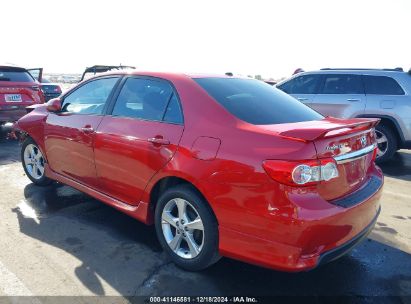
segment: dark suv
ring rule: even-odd
[[[380,118],[381,122],[376,128],[378,147],[377,162],[382,162],[390,159],[397,150],[402,148],[411,149],[411,71],[407,73],[400,69],[324,69],[317,71],[300,73],[276,85],[280,89],[289,94],[324,115],[345,118],[361,117]]]

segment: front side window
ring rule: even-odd
[[[366,94],[385,95],[404,95],[405,93],[401,87],[397,82],[397,81],[390,77],[384,76],[372,76],[364,75],[364,80],[365,90]]]
[[[203,89],[229,112],[233,115],[242,120],[252,124],[259,125],[289,123],[324,119],[324,117],[310,108],[289,95],[259,80],[232,78],[198,78],[194,79]]]
[[[173,98],[174,94],[171,85],[164,81],[151,79],[135,78],[129,78],[126,81],[120,92],[113,110],[112,115],[146,120],[159,121],[163,121],[165,115],[168,120],[179,120],[178,114],[174,111],[179,111],[179,107],[170,108],[176,101],[178,107],[178,100]]]
[[[361,79],[361,76],[357,75],[341,74],[342,75],[332,74],[325,76],[324,84],[322,94],[364,94],[364,91]]]
[[[91,81],[83,85],[74,91],[64,98],[62,106],[62,112],[68,112],[76,114],[80,114],[97,115],[102,114],[106,103],[110,94],[118,80],[118,77],[113,77],[111,78],[104,78]]]
[[[279,86],[277,87],[280,89],[285,92],[289,94],[315,94],[317,93],[320,82],[320,77],[322,76],[315,74],[311,74],[313,75],[304,75],[298,76],[286,82]]]

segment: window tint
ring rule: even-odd
[[[112,113],[115,116],[119,116],[142,119],[160,121],[162,120],[165,110],[172,93],[172,88],[168,83],[157,80],[133,78],[129,78],[124,85],[118,97]]]
[[[171,98],[166,111],[164,115],[164,121],[172,123],[176,123],[179,124],[183,123],[183,118],[179,102],[174,92]]]
[[[367,76],[363,76],[365,86],[365,90],[366,94],[390,95],[403,95],[405,94],[403,90],[397,82],[397,81],[390,77],[384,76]]]
[[[98,79],[87,83],[83,85],[66,97],[63,102],[62,109],[63,112],[70,112],[78,114],[102,114],[106,102],[112,90],[118,79],[117,77],[113,78],[108,78]]]
[[[289,94],[315,94],[317,93],[320,80],[320,75],[312,74],[314,75],[304,75],[298,76],[283,84],[279,86],[280,89],[285,92]]]
[[[200,78],[194,80],[203,88],[220,104],[229,112],[238,118],[249,123],[258,125],[287,123],[305,121],[318,120],[323,118],[323,116],[303,104],[294,98],[267,84],[259,80],[230,78]]]
[[[23,71],[16,71],[5,69],[0,69],[0,81],[20,82],[34,82],[34,80],[32,76],[27,72]]]
[[[325,76],[324,86],[321,94],[364,94],[363,86],[362,85],[361,76],[357,75],[352,75],[346,74],[336,75],[333,74]]]

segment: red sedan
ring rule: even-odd
[[[147,224],[154,223],[160,243],[176,264],[188,270],[200,270],[216,262],[221,255],[263,266],[286,271],[308,270],[343,255],[367,235],[373,228],[380,210],[379,200],[383,183],[382,171],[375,165],[376,147],[374,128],[379,120],[325,118],[293,98],[265,83],[257,80],[224,76],[192,75],[122,71],[93,78],[81,83],[60,97],[38,106],[18,121],[17,127],[25,138],[21,153],[24,170],[33,183],[46,186],[54,180],[76,188]]]

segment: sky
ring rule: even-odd
[[[16,0],[3,2],[1,6],[0,61],[27,67],[43,67],[45,73],[82,73],[85,67],[97,64],[133,65],[142,70],[169,71],[197,73],[220,73],[231,72],[244,75],[261,75],[266,78],[289,77],[296,68],[311,70],[327,67],[411,68],[411,0],[292,0],[272,1],[254,0],[250,1],[234,0],[131,0],[101,1],[83,0]]]

